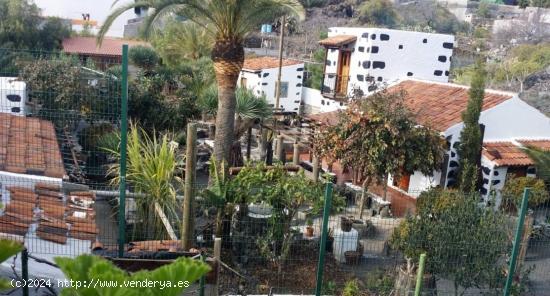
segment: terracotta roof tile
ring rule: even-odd
[[[279,64],[279,58],[265,56],[263,57],[246,58],[244,62],[243,69],[256,71],[264,69],[278,68]],[[282,66],[290,66],[299,64],[303,64],[303,62],[297,60],[283,59]]]
[[[353,35],[335,35],[337,36],[329,37],[327,38],[319,41],[318,43],[323,46],[330,47],[337,47],[354,42],[357,40],[357,36]]]
[[[105,38],[99,48],[95,37],[73,37],[64,39],[62,44],[63,46],[63,51],[67,53],[93,55],[102,56],[117,57],[122,56],[122,45],[127,43],[130,47],[139,45],[146,46],[150,46],[148,43],[140,41],[120,39],[116,38]]]
[[[546,151],[550,151],[550,139],[546,140],[518,140],[518,142],[522,144],[524,146],[532,146],[540,149]]]
[[[493,162],[498,166],[529,166],[534,164],[533,160],[518,146],[511,142],[485,142],[483,145],[482,155],[489,160]]]
[[[0,135],[0,170],[21,174],[41,175],[58,178],[62,178],[66,175],[61,154],[58,145],[54,126],[51,122],[34,118],[16,116],[4,113],[0,113],[0,128],[4,130]]]

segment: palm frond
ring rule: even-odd
[[[273,110],[266,100],[265,96],[256,96],[251,89],[239,87],[236,91],[236,115],[244,119],[265,119],[272,115]]]

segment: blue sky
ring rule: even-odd
[[[89,13],[91,20],[97,20],[101,25],[110,12],[113,0],[34,0],[35,4],[42,9],[42,14],[46,16],[55,16],[72,19],[82,19],[81,13]],[[128,19],[134,18],[133,10],[124,13],[119,19],[117,19],[108,33],[109,36],[122,37],[123,33],[123,29]],[[126,3],[133,0],[121,0],[120,3]]]

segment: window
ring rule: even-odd
[[[280,98],[287,98],[288,96],[288,82],[283,81],[281,82],[280,93]],[[276,92],[278,84],[278,80],[277,82],[276,80],[275,87],[276,85],[275,90],[274,96],[276,97]]]
[[[443,44],[443,48],[449,49],[453,49],[454,44],[450,42],[444,42]]]
[[[423,43],[427,43],[427,39],[425,37],[423,40]]]
[[[434,73],[435,76],[442,76],[443,72],[444,71],[439,70],[435,70]]]
[[[379,51],[379,47],[377,46],[372,46],[371,49],[371,53],[378,53]]]
[[[18,107],[13,107],[12,109],[11,107],[11,112],[16,113],[18,113],[22,110]]]
[[[7,95],[7,99],[12,102],[21,102],[21,97],[19,95],[9,94],[11,95]]]
[[[376,40],[376,34],[372,34],[371,37],[372,40]]]
[[[403,49],[403,45],[401,43],[398,47],[398,49]]]
[[[406,192],[408,192],[409,187],[410,183],[410,179],[411,175],[409,173],[403,172],[402,171],[402,176],[401,174],[400,178],[394,178],[393,182],[393,186],[398,188]]]
[[[359,46],[361,47],[358,47],[358,51],[360,52],[364,52],[365,48],[363,46]]]
[[[438,57],[438,61],[441,62],[445,62],[447,61],[447,57],[443,55],[442,55]]]
[[[240,83],[240,87],[247,87],[247,78],[245,77],[241,77]]]
[[[384,41],[388,41],[390,38],[391,37],[387,34],[381,34],[380,36],[380,40]]]

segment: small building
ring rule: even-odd
[[[326,98],[346,102],[351,97],[363,96],[376,90],[381,83],[393,83],[400,79],[412,78],[440,82],[448,82],[449,73],[455,40],[454,36],[449,35],[375,28],[345,27],[331,27],[328,32],[328,37],[318,43],[326,48],[326,54],[324,72],[321,92]]]
[[[265,57],[246,58],[238,81],[238,86],[252,89],[256,95],[260,96],[264,94],[269,104],[275,107],[276,101],[276,87],[278,79],[279,63],[279,58],[265,56]],[[302,87],[304,71],[304,63],[300,61],[287,59],[283,59],[281,74],[281,90],[278,110],[284,112],[295,113],[299,114],[302,94]]]
[[[397,209],[397,215],[403,214],[412,209],[420,193],[432,187],[448,187],[456,184],[459,164],[458,148],[460,144],[460,134],[464,126],[461,116],[468,103],[468,87],[454,84],[417,80],[406,80],[390,86],[387,91],[405,91],[405,103],[415,116],[414,120],[421,125],[430,127],[438,131],[447,143],[444,165],[430,176],[417,172],[402,176],[398,181],[389,176],[387,196],[392,203],[392,209]],[[479,122],[484,125],[484,146],[482,161],[484,176],[491,186],[484,186],[482,193],[487,200],[491,191],[501,189],[507,174],[526,175],[533,174],[533,163],[518,147],[531,144],[546,149],[550,148],[550,119],[541,112],[523,101],[514,93],[491,90],[486,90]],[[308,116],[313,120],[322,124],[337,124],[338,111]],[[350,171],[336,172],[339,184],[350,181]],[[374,193],[381,194],[382,188],[377,188]]]
[[[110,66],[120,64],[122,61],[122,46],[126,43],[129,47],[138,46],[150,46],[148,43],[140,41],[115,38],[109,37],[105,37],[100,47],[98,46],[96,37],[84,37],[76,36],[64,39],[62,44],[63,48],[63,52],[70,54],[78,55],[83,62],[93,61],[101,70],[109,68]]]
[[[27,115],[29,110],[27,105],[28,101],[27,91],[25,82],[21,81],[16,78],[12,77],[0,77],[0,112],[19,116],[23,116]]]

